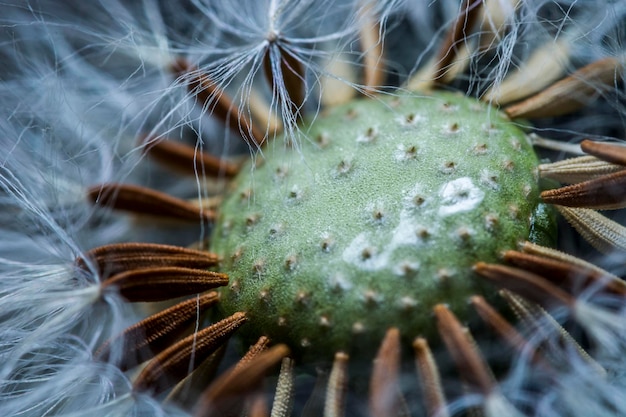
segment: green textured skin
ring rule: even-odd
[[[232,194],[224,201],[213,235],[211,250],[224,257],[220,269],[230,275],[230,285],[222,291],[221,305],[224,315],[243,310],[250,316],[245,332],[251,340],[267,334],[274,342],[285,342],[298,354],[330,360],[337,350],[373,356],[387,328],[397,326],[406,337],[431,336],[437,330],[431,307],[444,302],[464,321],[469,315],[468,297],[474,294],[492,295],[495,290],[474,275],[470,267],[478,261],[498,262],[499,254],[529,237],[532,220],[549,222],[532,230],[553,230],[550,216],[532,216],[538,203],[537,158],[524,133],[496,110],[474,100],[450,93],[437,93],[431,96],[402,95],[374,100],[359,100],[330,110],[302,126],[301,148],[286,147],[280,138],[266,148],[256,167],[246,166],[234,182]]]

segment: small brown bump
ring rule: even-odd
[[[250,200],[253,194],[252,188],[247,188],[242,191],[241,191],[239,195],[240,197],[240,202],[245,203],[247,204]]]
[[[232,254],[230,258],[231,258],[232,262],[235,262],[239,260],[243,254],[243,248],[244,247],[240,246]]]
[[[453,134],[459,132],[460,128],[459,124],[455,122],[449,125],[445,128],[445,132],[449,134]]]
[[[481,172],[481,182],[485,185],[494,190],[498,190],[500,186],[499,183],[499,178],[497,174],[492,173],[485,170],[485,171]]]
[[[414,145],[410,145],[412,146],[407,147],[404,152],[404,159],[407,160],[412,159],[416,159],[417,155],[417,147]]]
[[[410,277],[416,274],[419,270],[419,264],[413,262],[407,261],[403,261],[397,265],[394,269],[396,275],[404,277]]]
[[[475,155],[483,155],[487,154],[488,150],[488,148],[487,144],[484,143],[474,146],[471,152]]]
[[[376,128],[372,127],[369,127],[365,132],[365,133],[358,136],[356,140],[358,143],[362,143],[366,144],[375,142],[379,134]]]
[[[329,253],[334,245],[334,242],[332,238],[330,237],[324,237],[320,245],[321,248],[323,252],[328,253]]]
[[[441,107],[442,111],[451,113],[454,112],[458,111],[459,106],[448,102],[445,102]]]
[[[374,256],[375,252],[375,249],[371,247],[370,247],[363,249],[360,256],[362,261],[366,261],[370,259]]]
[[[284,226],[281,224],[276,224],[272,226],[269,231],[269,236],[272,240],[273,239],[279,236],[283,233],[284,229]]]
[[[358,112],[353,107],[346,112],[345,117],[348,120],[353,120],[357,118],[358,116]]]
[[[344,159],[342,159],[337,165],[335,169],[335,176],[340,177],[344,176],[349,173],[352,169],[352,163]]]
[[[254,213],[249,215],[246,217],[246,225],[249,227],[251,227],[258,223],[261,217],[262,216],[258,213]]]
[[[285,178],[288,174],[289,173],[289,169],[286,165],[282,165],[278,167],[277,167],[275,171],[275,178],[279,180],[281,180]]]
[[[317,135],[315,139],[316,143],[322,148],[324,148],[328,146],[330,142],[330,139],[328,134],[324,132]]]
[[[417,120],[417,116],[415,114],[411,113],[406,116],[404,121],[405,123],[405,125],[413,125],[415,124]]]
[[[311,341],[307,338],[302,338],[300,342],[300,346],[304,348],[307,348],[311,346]]]
[[[509,205],[508,209],[510,217],[513,219],[519,219],[520,215],[520,210],[518,206],[514,205]]]
[[[431,235],[431,234],[427,228],[425,228],[421,227],[423,228],[419,228],[416,230],[416,234],[420,239],[424,240],[430,237]]]
[[[255,260],[252,266],[252,270],[254,274],[258,277],[259,277],[264,274],[266,266],[266,264],[265,260],[261,259],[256,259],[258,260]]]
[[[284,316],[280,316],[278,319],[278,326],[283,327],[287,325],[287,320]]]
[[[461,242],[466,243],[471,240],[472,234],[471,230],[464,226],[463,226],[459,228],[458,228],[456,232],[457,237],[459,238]]]
[[[239,294],[239,293],[241,289],[240,284],[238,280],[234,280],[230,285],[230,290],[235,294]]]
[[[457,168],[457,164],[453,161],[447,161],[441,166],[440,171],[445,174],[449,174],[453,173],[456,169]]]
[[[520,142],[516,139],[512,139],[510,142],[510,143],[514,150],[519,151],[521,151],[522,147]]]
[[[503,163],[503,169],[508,171],[511,172],[514,170],[515,166],[514,162],[510,160],[505,160]]]
[[[294,185],[290,191],[288,195],[288,197],[291,202],[295,202],[301,200],[303,196],[303,191],[296,185]]]
[[[298,261],[296,256],[294,255],[289,255],[285,260],[284,265],[284,269],[289,272],[293,272],[297,267]]]
[[[413,196],[413,201],[414,205],[418,207],[423,205],[424,201],[425,203],[425,199],[423,196],[419,195],[418,195],[414,197]]]
[[[497,215],[493,214],[487,214],[485,217],[485,227],[488,231],[492,232],[493,231],[498,227],[499,223],[499,219]]]

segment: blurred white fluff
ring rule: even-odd
[[[357,40],[360,22],[375,15],[389,36],[385,41],[391,84],[400,84],[433,56],[444,32],[459,11],[459,1],[270,0],[115,1],[10,1],[0,4],[0,358],[0,409],[8,416],[177,415],[180,411],[161,408],[160,404],[146,396],[130,394],[130,381],[114,366],[93,361],[90,353],[104,340],[139,318],[117,297],[100,298],[97,272],[78,270],[73,261],[85,251],[98,245],[137,238],[135,226],[128,218],[110,216],[89,206],[84,197],[87,186],[110,181],[149,183],[177,195],[194,196],[199,185],[173,178],[143,160],[138,137],[173,138],[208,147],[216,154],[228,154],[247,150],[222,123],[205,117],[184,85],[185,77],[177,80],[171,69],[177,58],[184,58],[208,75],[230,95],[243,113],[251,112],[247,99],[253,91],[267,101],[270,111],[277,114],[288,131],[296,132],[296,119],[289,109],[289,96],[281,82],[278,61],[283,50],[293,55],[305,67],[306,110],[318,112],[324,77],[332,77],[358,90],[363,80],[330,72],[328,62],[339,59],[360,71],[363,55]],[[531,0],[520,3],[495,50],[478,52],[469,62],[469,75],[459,84],[476,95],[493,85],[498,86],[512,69],[519,68],[538,46],[573,33],[566,70],[605,56],[623,56],[625,0],[593,2]],[[534,416],[601,416],[626,414],[625,385],[626,361],[619,358],[626,341],[622,308],[610,314],[593,309],[580,313],[598,343],[596,351],[609,373],[602,377],[574,355],[550,389],[534,390],[528,388],[535,377],[523,354],[490,406],[501,411],[508,402]],[[613,100],[601,105],[609,108],[580,113],[578,120],[560,120],[543,130],[576,139],[590,133],[602,138],[624,132],[623,85]],[[269,47],[275,70],[274,88],[268,87],[263,74],[263,60]],[[458,408],[469,406],[473,399],[464,399]],[[494,0],[509,8],[512,1]],[[172,238],[162,233],[159,238],[166,241]]]

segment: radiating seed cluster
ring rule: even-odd
[[[211,250],[224,257],[220,269],[230,275],[230,286],[222,292],[222,307],[226,314],[245,310],[250,321],[245,330],[255,339],[261,332],[276,342],[285,342],[302,354],[328,359],[338,350],[372,356],[387,328],[396,326],[408,337],[433,334],[432,306],[446,302],[459,317],[465,317],[468,296],[478,293],[492,296],[474,276],[470,268],[478,261],[497,262],[501,252],[528,238],[538,203],[537,159],[524,133],[494,109],[457,94],[439,93],[431,95],[402,95],[372,100],[360,100],[334,109],[303,126],[301,149],[283,148],[280,140],[265,150],[254,169],[248,166],[234,182],[231,196],[225,200],[214,233]],[[535,230],[548,230],[550,225],[532,225]]]

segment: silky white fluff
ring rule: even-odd
[[[427,67],[459,9],[459,1],[271,0],[108,1],[12,1],[0,3],[0,267],[0,410],[10,416],[155,415],[185,415],[144,395],[131,395],[129,378],[111,365],[93,360],[91,351],[141,316],[115,295],[101,296],[96,269],[79,270],[74,260],[90,248],[112,242],[142,240],[183,243],[203,238],[206,231],[195,228],[183,230],[162,225],[144,224],[91,207],[85,199],[86,187],[107,182],[143,183],[183,197],[203,196],[206,181],[199,173],[195,182],[176,178],[143,158],[141,137],[179,139],[221,156],[244,152],[249,148],[221,123],[207,116],[213,103],[209,101],[201,111],[185,86],[188,77],[175,78],[170,68],[181,57],[205,72],[229,95],[242,113],[251,114],[248,97],[258,94],[294,138],[307,138],[299,132],[280,73],[280,55],[287,50],[305,69],[306,99],[301,110],[313,115],[321,109],[328,78],[362,91],[363,52],[357,40],[361,25],[378,21],[383,39],[389,86],[403,85],[415,73]],[[478,36],[466,39],[470,54],[455,86],[473,95],[483,96],[504,86],[511,73],[542,79],[542,67],[528,67],[535,52],[546,45],[558,45],[565,58],[551,63],[567,72],[605,56],[623,57],[626,0],[595,2],[528,0],[514,7],[512,0],[493,0],[505,16],[485,15],[482,30],[504,28],[485,49],[474,49]],[[556,315],[563,321],[574,316],[589,330],[597,359],[609,372],[605,376],[574,352],[565,356],[560,376],[546,384],[530,363],[529,355],[519,354],[498,392],[488,399],[468,395],[452,403],[453,411],[484,402],[489,415],[598,416],[626,414],[624,394],[626,362],[620,357],[625,348],[624,308],[604,309],[615,302],[585,294],[576,311]],[[603,100],[571,117],[538,123],[535,130],[545,136],[575,141],[585,137],[624,139],[624,85],[619,79]],[[622,274],[623,256],[616,254],[594,260]],[[269,49],[274,77],[273,89],[266,82],[262,62]],[[350,73],[337,73],[333,62],[353,69]],[[527,348],[546,341],[536,334]],[[569,248],[586,258],[573,239]]]

